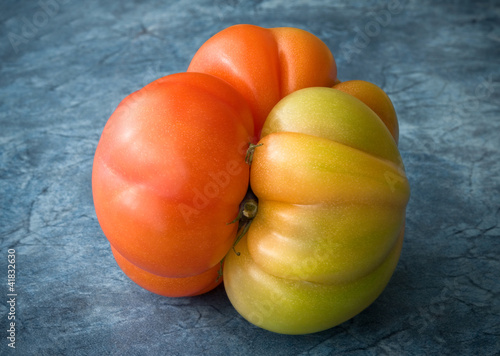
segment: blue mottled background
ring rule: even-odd
[[[3,0],[0,5],[0,355],[462,355],[492,355],[500,353],[500,13],[499,1],[334,1],[328,0],[200,1],[93,1],[59,0],[21,1]],[[123,97],[161,76],[185,70],[196,49],[213,34],[236,23],[250,23],[266,27],[291,26],[308,30],[325,41],[336,57],[340,80],[363,79],[379,84],[392,97],[400,119],[400,147],[413,191],[407,214],[407,233],[401,260],[388,287],[372,306],[356,317],[331,330],[307,336],[283,336],[258,329],[241,318],[231,306],[222,286],[201,297],[170,299],[147,292],[130,281],[116,265],[95,216],[91,192],[91,170],[94,151],[106,120]],[[7,248],[16,249],[16,351],[8,348]]]

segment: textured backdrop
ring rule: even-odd
[[[0,355],[14,354],[8,346],[9,315],[14,305],[16,328],[17,355],[389,355],[491,355],[500,353],[500,106],[500,7],[496,1],[370,1],[362,2],[321,0],[213,1],[93,1],[57,0],[23,1],[3,0],[0,9]],[[258,329],[242,319],[230,305],[222,285],[206,295],[192,298],[169,299],[147,292],[130,281],[117,267],[95,216],[91,192],[91,170],[94,152],[105,122],[123,97],[161,76],[185,70],[196,49],[213,34],[236,23],[250,23],[266,27],[293,26],[313,32],[328,45],[336,57],[340,80],[363,79],[376,83],[390,94],[400,118],[400,147],[412,189],[407,215],[406,238],[401,259],[389,286],[371,307],[338,327],[314,335],[284,336]],[[8,248],[16,249],[15,303],[8,303]]]

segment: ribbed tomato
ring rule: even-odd
[[[109,119],[104,129],[95,154],[92,179],[93,194],[96,212],[101,227],[109,241],[117,261],[127,275],[144,288],[168,296],[182,296],[202,293],[216,286],[221,281],[216,277],[220,262],[234,241],[237,224],[227,225],[237,216],[240,203],[248,189],[249,171],[244,159],[249,140],[254,135],[251,111],[243,97],[222,79],[202,73],[179,73],[160,78],[124,99]]]
[[[267,116],[276,103],[285,96],[299,89],[318,86],[331,87],[337,81],[337,70],[334,58],[327,46],[320,39],[309,32],[297,28],[283,27],[266,29],[258,26],[242,24],[229,27],[216,34],[202,45],[194,56],[187,71],[212,74],[228,82],[242,94],[250,105],[255,121],[255,133],[258,137]]]
[[[304,334],[328,329],[354,316],[373,302],[387,284],[397,264],[403,240],[406,207],[410,191],[396,142],[380,117],[360,100],[337,89],[325,88],[306,88],[290,94],[276,105],[265,122],[259,144],[255,149],[251,169],[251,186],[258,199],[258,212],[247,234],[236,247],[240,255],[229,253],[225,261],[224,271],[225,287],[231,302],[242,316],[262,328],[284,334]]]

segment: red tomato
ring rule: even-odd
[[[245,98],[250,105],[255,121],[255,134],[259,136],[262,127],[270,111],[278,101],[287,95],[299,89],[318,86],[333,87],[337,78],[337,70],[334,58],[327,46],[319,38],[308,32],[300,29],[285,27],[268,29],[252,25],[234,25],[216,34],[202,45],[193,58],[187,71],[208,73],[223,79],[237,89]]]
[[[97,217],[121,267],[135,282],[154,292],[169,296],[194,295],[216,286],[215,279],[192,278],[201,275],[213,274],[234,241],[237,224],[227,224],[237,216],[240,203],[248,188],[249,170],[244,160],[249,138],[254,136],[251,111],[243,97],[223,80],[210,75],[199,73],[178,73],[159,79],[124,99],[109,119],[104,129],[95,154],[92,179],[93,195]]]

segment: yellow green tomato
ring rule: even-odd
[[[329,88],[307,88],[292,93],[277,104],[265,121],[259,146],[255,148],[251,169],[250,185],[258,200],[258,211],[247,234],[235,247],[239,254],[228,253],[224,268],[224,282],[229,299],[240,314],[250,322],[265,329],[284,334],[303,334],[321,331],[342,323],[362,311],[376,299],[388,283],[398,262],[403,240],[406,205],[409,199],[410,190],[396,142],[382,120],[363,102],[340,90]]]

